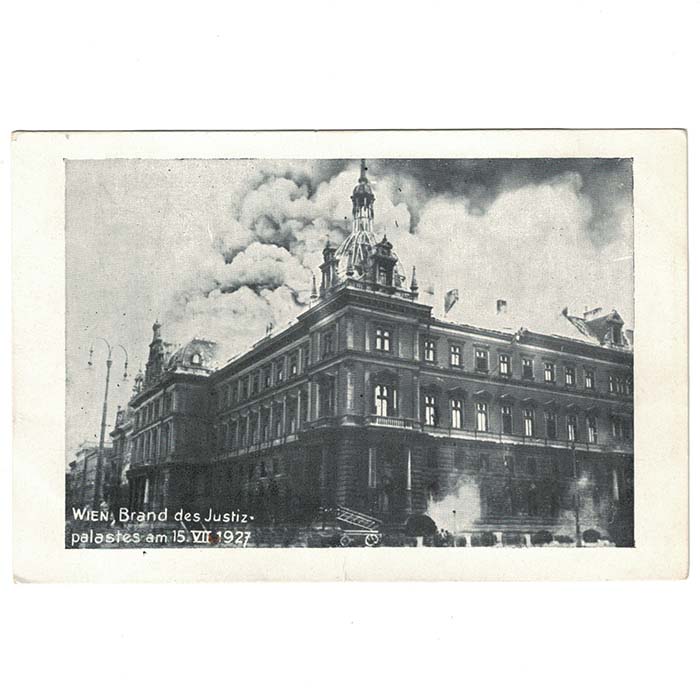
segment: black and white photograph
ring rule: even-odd
[[[65,548],[426,548],[635,548],[634,231],[635,163],[632,157],[275,159],[269,158],[137,158],[65,159]]]

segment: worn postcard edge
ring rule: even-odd
[[[16,582],[115,582],[335,581],[544,580],[679,579],[688,573],[687,137],[683,130],[544,130],[452,131],[274,132],[18,132],[12,135],[13,345],[13,556]],[[382,548],[378,549],[66,550],[64,544],[65,253],[64,248],[65,160],[105,158],[235,158],[240,157],[275,158],[457,158],[550,158],[622,157],[633,159],[634,194],[635,344],[635,548],[513,549]]]

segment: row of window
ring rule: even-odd
[[[306,412],[306,397],[302,394],[299,410],[295,402],[287,403],[286,413],[278,403],[271,408],[263,408],[258,413],[241,418],[237,418],[218,425],[215,429],[215,441],[217,453],[223,453],[279,438],[296,433],[300,425],[299,414],[303,418]]]
[[[308,366],[309,352],[308,346],[302,346],[301,352],[297,351],[273,361],[268,365],[252,372],[246,376],[228,383],[217,391],[217,408],[220,410],[246,400],[264,390],[294,378],[306,370]]]
[[[135,438],[133,449],[136,463],[147,462],[157,463],[159,459],[164,458],[171,452],[173,435],[170,422],[166,422],[162,427],[162,431],[159,425],[145,432]]]
[[[596,389],[596,380],[595,371],[591,368],[584,368],[582,377],[577,377],[577,368],[572,365],[565,365],[563,369],[565,386],[576,387],[580,379],[584,388],[591,390]],[[374,347],[375,351],[389,353],[393,352],[393,333],[391,329],[383,327],[375,327]],[[632,395],[632,376],[622,376],[610,374],[610,393]],[[481,347],[474,347],[474,368],[476,372],[490,373],[489,349]],[[512,354],[500,351],[497,355],[499,376],[512,377],[514,371]],[[464,354],[463,345],[459,343],[449,343],[449,366],[455,368],[464,368]],[[431,363],[437,363],[437,340],[432,338],[423,338],[423,361]],[[522,357],[520,378],[527,380],[535,380],[534,358]],[[544,361],[542,366],[544,381],[550,383],[557,383],[557,367],[554,361]],[[332,344],[332,338],[330,333],[329,340]]]
[[[385,417],[398,415],[397,387],[386,384],[376,384],[374,391],[374,414]],[[423,424],[430,426],[439,426],[441,421],[438,408],[438,395],[426,392],[423,397]],[[465,403],[461,397],[451,397],[450,402],[449,428],[458,429],[465,429]],[[484,401],[475,401],[474,406],[475,423],[473,428],[478,432],[487,432],[491,431],[490,420],[490,405]],[[500,432],[509,435],[514,433],[513,406],[504,403],[500,408]],[[611,416],[611,432],[614,438],[630,439],[630,423],[619,416]],[[544,414],[544,433],[548,439],[557,439],[559,435],[556,411],[546,410]],[[565,438],[570,441],[579,441],[581,437],[579,433],[579,419],[575,413],[566,414],[565,425]],[[529,407],[522,410],[523,432],[525,437],[535,437],[535,410]],[[586,441],[594,444],[598,442],[598,418],[590,413],[585,419]]]
[[[482,400],[474,403],[475,417],[474,429],[478,432],[487,432],[491,431],[490,418],[490,405]],[[450,398],[450,427],[454,429],[465,429],[465,408],[463,398]],[[436,395],[426,394],[424,398],[424,408],[423,423],[429,426],[439,426],[439,419]],[[614,438],[629,440],[631,436],[630,423],[620,416],[611,416],[611,433]],[[500,433],[511,436],[514,432],[513,407],[504,403],[500,408]],[[556,439],[560,437],[557,413],[551,410],[544,410],[544,434],[549,439]],[[582,436],[579,431],[579,418],[577,414],[570,413],[565,416],[565,440],[570,441],[580,441]],[[589,413],[585,419],[585,441],[594,444],[598,443],[598,417]],[[524,408],[522,412],[523,426],[524,437],[535,437],[535,412],[533,408]]]
[[[138,429],[171,412],[173,407],[173,392],[167,392],[161,397],[159,397],[138,409],[135,413],[134,420],[134,428]]]

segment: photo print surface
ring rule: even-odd
[[[398,159],[394,160],[126,159],[66,160],[66,548],[233,547],[634,547],[633,354],[633,159]]]

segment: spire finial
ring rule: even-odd
[[[310,297],[312,301],[317,299],[318,297],[317,287],[315,274],[312,274],[312,288]]]
[[[412,292],[417,292],[418,290],[418,285],[416,273],[416,268],[417,267],[413,266],[412,273],[412,278],[410,288]]]
[[[366,162],[365,158],[361,159],[360,170],[360,175],[359,182],[367,182],[366,172],[367,168],[366,163]]]

